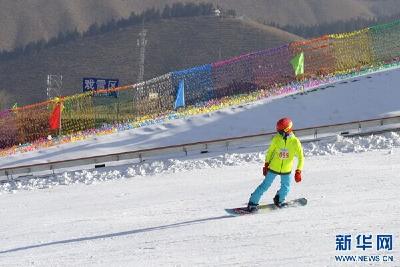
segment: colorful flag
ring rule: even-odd
[[[61,120],[61,102],[57,102],[56,105],[53,110],[49,120],[50,128],[51,130],[55,130],[60,128]]]
[[[304,74],[304,54],[302,51],[301,53],[295,56],[290,62],[293,67],[295,73],[295,77],[296,76],[303,74]]]
[[[185,105],[184,85],[184,80],[180,80],[179,83],[178,90],[175,103],[175,109],[179,108],[180,107],[184,107]]]

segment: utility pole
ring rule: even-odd
[[[139,48],[139,66],[138,83],[142,82],[144,79],[144,72],[145,56],[145,52],[147,43],[146,34],[147,36],[147,31],[148,30],[144,29],[144,21],[143,24],[141,32],[139,33],[139,37],[137,40],[137,45]]]
[[[218,42],[219,45],[218,50],[218,60],[221,60],[222,56],[221,45],[222,47],[221,32],[221,27],[222,19],[221,12],[219,4],[219,0],[216,0],[215,5],[216,3],[216,9],[214,11],[214,16],[215,16],[219,18],[218,23]]]
[[[62,88],[62,75],[54,75],[51,74],[47,75],[47,86],[46,91],[47,99],[51,99],[56,97],[60,97],[61,96]]]

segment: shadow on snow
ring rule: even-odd
[[[77,238],[64,240],[56,241],[34,245],[32,245],[21,247],[0,251],[0,254],[2,254],[20,251],[50,246],[62,244],[66,244],[94,240],[103,239],[116,237],[136,234],[154,231],[187,226],[198,223],[202,223],[202,222],[218,220],[230,218],[234,218],[236,216],[228,215],[213,217],[201,219],[194,220],[183,222],[166,225],[154,227],[145,228],[134,230],[120,232],[93,236]]]

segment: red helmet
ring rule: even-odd
[[[283,132],[288,133],[292,132],[292,130],[293,124],[291,119],[287,117],[286,117],[279,120],[278,121],[276,125],[276,130],[279,131],[285,131]]]

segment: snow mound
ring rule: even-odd
[[[252,153],[227,153],[223,155],[201,159],[182,160],[176,159],[159,160],[99,170],[87,170],[63,172],[64,173],[42,177],[30,177],[6,182],[0,185],[0,194],[9,193],[14,193],[20,190],[29,190],[49,188],[60,185],[84,184],[88,185],[104,181],[122,179],[188,171],[192,171],[197,169],[214,168],[220,168],[226,166],[237,166],[249,163],[262,163],[264,159],[264,150]],[[312,142],[303,144],[305,157],[328,155],[336,155],[342,153],[357,153],[376,150],[389,149],[392,154],[392,148],[396,147],[400,147],[400,137],[399,133],[391,132],[378,135],[361,136],[349,138],[338,135],[334,137],[320,141]]]
[[[337,135],[333,137],[317,142],[313,142],[307,143],[303,145],[304,151],[305,156],[330,155],[334,155],[342,153],[356,153],[376,150],[381,149],[389,149],[400,146],[400,137],[399,133],[393,132],[389,132],[378,135],[360,136],[350,138]]]

